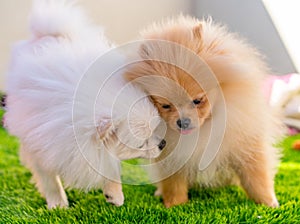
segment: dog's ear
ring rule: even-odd
[[[193,41],[194,41],[196,45],[196,49],[197,49],[195,53],[199,54],[200,52],[203,48],[203,43],[202,39],[203,35],[203,26],[200,22],[199,24],[193,27],[192,31]]]
[[[113,131],[112,128],[112,122],[111,118],[103,117],[105,118],[101,118],[98,123],[97,127],[97,131],[100,138],[100,139],[104,139],[105,138]]]
[[[192,30],[194,38],[201,39],[202,39],[202,36],[203,28],[201,23],[200,23],[194,27],[193,26],[193,30]]]
[[[151,103],[156,104],[155,98],[148,93],[147,94],[149,99]]]

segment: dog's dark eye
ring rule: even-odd
[[[202,97],[201,99],[197,99],[193,100],[193,103],[196,105],[200,104],[202,101]]]
[[[171,107],[171,106],[167,104],[163,104],[162,107],[162,108],[166,109],[170,109]]]

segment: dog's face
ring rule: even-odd
[[[201,126],[208,117],[209,119],[211,112],[211,104],[208,99],[212,98],[207,96],[211,93],[206,93],[192,76],[186,73],[186,72],[171,65],[167,65],[156,61],[147,61],[145,70],[130,73],[127,77],[142,88],[146,92],[149,94],[150,98],[158,110],[160,115],[166,122],[170,128],[177,131],[182,134],[189,134]]]
[[[204,93],[200,93],[186,100],[182,100],[179,104],[175,98],[171,100],[157,96],[153,96],[151,97],[155,105],[158,109],[161,116],[167,123],[169,127],[183,134],[188,134],[199,127],[209,115],[210,111],[210,107],[206,96]]]
[[[197,73],[197,77],[205,77],[208,70],[206,66],[201,67],[197,56],[198,52],[201,48],[201,24],[192,28],[182,27],[172,28],[155,32],[144,37],[152,40],[143,42],[139,47],[138,54],[141,59],[140,62],[130,67],[125,74],[125,78],[129,81],[131,81],[144,90],[150,97],[152,101],[157,108],[161,116],[167,123],[170,128],[184,134],[189,134],[201,126],[206,119],[210,117],[212,106],[212,99],[210,90],[207,92],[202,89],[202,83],[198,83],[193,76]]]
[[[149,159],[158,157],[165,146],[167,142],[161,137],[164,136],[159,133],[158,126],[160,122],[160,117],[156,117],[148,123],[144,123],[140,121],[132,120],[128,123],[123,121],[120,126],[116,131],[116,135],[117,135],[120,143],[125,147],[124,154],[120,151],[121,152],[119,156],[126,157],[130,157],[130,156],[142,158],[147,158]]]
[[[128,119],[113,121],[111,119],[107,119],[98,126],[98,134],[101,140],[108,151],[121,160],[124,160],[134,158],[145,158],[149,159],[158,157],[166,145],[166,141],[162,138],[163,134],[161,128],[158,127],[161,123],[161,119],[157,115],[152,117],[148,120],[133,116]]]
[[[192,132],[201,126],[205,120],[210,116],[211,106],[209,102],[206,94],[193,78],[181,70],[175,69],[170,70],[177,73],[176,79],[171,78],[174,76],[168,75],[169,82],[174,82],[174,84],[167,84],[160,86],[161,82],[157,84],[155,95],[152,95],[151,98],[154,104],[157,108],[161,116],[167,123],[169,127],[183,134],[188,134]],[[152,90],[148,89],[149,93],[151,94]]]

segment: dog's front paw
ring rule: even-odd
[[[118,207],[123,205],[124,203],[124,196],[122,192],[121,193],[121,194],[108,193],[104,193],[104,195],[106,199],[107,202],[114,205]]]
[[[167,197],[163,197],[163,201],[166,208],[168,208],[178,205],[183,204],[188,202],[188,196],[183,194],[181,195],[175,195]]]
[[[274,195],[272,198],[268,200],[264,200],[259,203],[264,204],[269,207],[274,208],[280,207],[279,203],[276,198]]]
[[[107,181],[104,186],[103,193],[105,197],[107,202],[112,204],[116,206],[120,206],[124,204],[124,196],[122,190],[122,186],[120,183],[110,182],[112,181]]]
[[[68,206],[68,200],[65,198],[58,198],[56,199],[47,199],[47,205],[48,209],[61,208],[67,208]]]
[[[154,196],[158,197],[162,196],[162,192],[161,188],[158,187],[155,192],[154,195]]]
[[[269,204],[269,207],[276,208],[280,207],[280,205],[277,200],[273,201]]]
[[[158,197],[162,196],[162,193],[160,189],[157,189],[154,194],[154,196]]]

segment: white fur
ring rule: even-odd
[[[131,86],[124,87],[125,83],[121,76],[121,71],[114,74],[109,81],[107,86],[103,88],[99,96],[95,98],[100,87],[108,76],[105,68],[91,67],[91,72],[85,73],[90,64],[99,56],[109,51],[111,47],[105,38],[102,31],[91,25],[80,9],[65,1],[36,1],[33,8],[30,25],[33,36],[30,40],[21,42],[13,49],[12,60],[7,79],[7,111],[5,115],[5,121],[10,133],[20,138],[21,146],[20,156],[23,162],[32,172],[38,188],[46,199],[49,208],[68,206],[67,198],[61,183],[61,178],[66,187],[73,187],[87,190],[101,187],[108,201],[118,206],[123,204],[124,198],[120,181],[119,159],[125,159],[137,157],[153,158],[158,156],[160,152],[158,146],[160,137],[151,134],[160,121],[156,110],[146,97],[142,98],[144,94]],[[110,56],[110,61],[107,68],[113,68],[115,64],[122,64],[123,56],[114,51]],[[148,144],[138,150],[138,148],[147,138]],[[130,110],[131,103],[141,98]],[[116,99],[116,104],[112,103]]]

